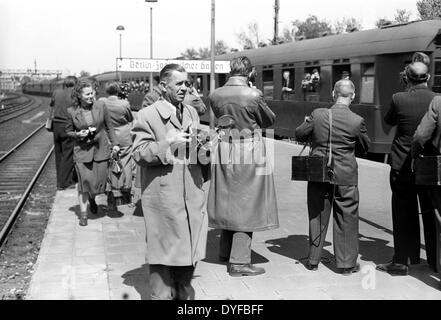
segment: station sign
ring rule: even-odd
[[[138,72],[152,72],[159,73],[164,66],[168,64],[178,64],[185,68],[188,73],[211,73],[211,64],[210,60],[182,60],[160,59],[152,59],[130,58],[117,58],[117,71]],[[230,73],[230,66],[229,61],[215,61],[215,73]]]

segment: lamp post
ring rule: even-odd
[[[152,16],[153,4],[158,2],[158,0],[144,0],[149,4],[150,12],[150,59],[153,59],[153,33],[152,26],[153,28]],[[149,92],[152,92],[153,90],[153,74],[154,73],[150,72],[149,81]]]
[[[118,25],[116,29],[117,32],[119,32],[119,58],[122,59],[122,33],[123,33],[125,29],[124,26],[120,25]],[[118,72],[118,62],[117,64],[117,71],[119,78],[120,83],[121,81],[121,72]]]
[[[211,0],[211,40],[210,45],[211,49],[210,60],[211,65],[210,80],[210,93],[213,93],[215,89],[215,0]],[[210,128],[214,128],[214,114],[210,106],[209,115],[209,122]]]

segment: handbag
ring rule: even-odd
[[[53,130],[53,122],[52,118],[48,118],[46,121],[45,128],[48,130],[46,131],[52,132]]]
[[[54,111],[54,107],[51,107],[49,113],[48,119],[46,120],[45,127],[47,131],[52,132],[53,132],[53,125]]]
[[[319,182],[324,182],[333,183],[334,179],[334,172],[332,166],[332,113],[330,109],[328,109],[329,119],[329,149],[328,156],[313,156],[315,155],[301,156],[307,145],[305,144],[299,155],[292,157],[292,180],[304,181]]]
[[[423,156],[418,158],[414,160],[413,167],[415,174],[415,185],[422,185],[441,186],[441,155],[436,156]]]

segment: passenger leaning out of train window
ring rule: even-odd
[[[318,86],[320,85],[320,75],[318,70],[317,69],[313,69],[313,72],[311,76],[311,82],[314,93],[315,92],[318,90]]]
[[[350,80],[350,72],[346,71],[343,71],[341,76],[341,80]]]
[[[87,210],[87,203],[92,214],[97,214],[98,208],[94,197],[105,192],[107,176],[108,176],[108,162],[111,152],[118,153],[120,149],[118,145],[111,119],[103,99],[96,101],[92,82],[86,81],[80,81],[75,87],[72,94],[73,102],[72,106],[67,109],[68,113],[68,120],[66,126],[66,133],[70,138],[74,140],[74,158],[75,166],[78,177],[78,193],[80,209],[80,226],[87,226],[88,215]]]
[[[283,71],[282,88],[282,91],[281,100],[289,100],[292,93],[293,95],[295,91],[294,90],[291,78],[291,75],[289,70],[284,70],[286,71]]]
[[[302,84],[302,89],[305,91],[310,91],[311,81],[311,74],[309,73],[305,73],[304,79],[302,81],[301,86]]]

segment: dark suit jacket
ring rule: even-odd
[[[161,96],[161,91],[158,86],[154,86],[152,92],[148,92],[144,97],[142,104],[142,108],[144,108],[149,106],[158,101]]]
[[[73,101],[71,96],[72,92],[72,88],[66,88],[62,89],[56,89],[53,93],[50,104],[51,107],[53,107],[52,112],[53,121],[56,122],[67,123],[69,116],[67,110],[67,108],[71,106]]]
[[[427,155],[437,155],[441,154],[441,96],[435,96],[430,105],[428,110],[422,119],[414,135],[411,148],[411,153],[413,158],[416,158],[419,154],[423,153]]]
[[[109,114],[103,100],[97,100],[92,107],[92,114],[96,130],[96,134],[92,141],[88,143],[86,139],[81,139],[77,137],[76,132],[84,129],[88,129],[87,123],[83,115],[83,108],[79,107],[72,107],[68,108],[69,120],[66,126],[66,133],[70,138],[75,140],[74,147],[74,162],[86,163],[94,161],[101,161],[109,159],[110,157],[111,146],[109,142],[109,137],[112,145],[117,145],[115,133]]]
[[[358,168],[355,156],[355,153],[366,153],[370,145],[370,139],[368,137],[364,119],[350,110],[347,106],[335,104],[331,109],[333,118],[332,129],[332,153],[335,184],[340,185],[353,186],[358,185]],[[314,110],[310,116],[296,130],[296,141],[305,142],[311,141],[311,155],[322,156],[327,156],[329,151],[329,118],[328,109],[324,108],[320,108]]]
[[[395,137],[391,149],[390,166],[396,170],[410,170],[410,152],[412,139],[416,129],[421,120],[428,109],[430,103],[435,95],[426,85],[417,85],[412,87],[406,92],[397,93],[393,95],[391,106],[384,119],[386,123],[392,126],[397,126]]]
[[[209,97],[211,106],[216,117],[218,118],[223,115],[231,115],[235,120],[235,128],[239,130],[248,129],[251,131],[261,128],[266,128],[272,125],[275,120],[275,115],[267,105],[260,90],[254,88],[250,88],[245,77],[238,77],[232,76],[223,87],[219,88]]]

